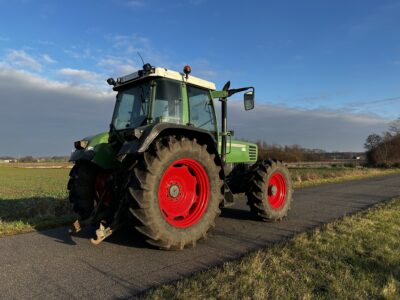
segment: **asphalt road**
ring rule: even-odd
[[[216,229],[211,232],[208,239],[199,243],[196,248],[182,251],[163,251],[150,248],[135,234],[128,231],[117,233],[98,246],[91,245],[89,239],[93,233],[92,229],[85,230],[80,236],[69,238],[66,227],[35,233],[23,234],[0,239],[0,299],[61,299],[88,298],[111,299],[128,297],[144,291],[149,288],[184,277],[192,273],[240,256],[249,251],[268,246],[272,242],[288,238],[301,231],[309,229],[343,216],[368,207],[374,204],[400,195],[400,175],[391,175],[364,180],[324,185],[296,190],[292,209],[286,219],[277,223],[266,223],[254,220],[248,212],[244,199],[238,199],[235,207],[225,209],[216,224]]]

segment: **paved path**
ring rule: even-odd
[[[254,220],[248,212],[244,199],[238,199],[235,207],[224,210],[216,225],[216,229],[212,231],[207,240],[200,242],[196,248],[182,251],[163,251],[149,248],[137,235],[126,232],[117,233],[99,246],[92,246],[89,241],[92,231],[87,229],[80,237],[69,238],[66,233],[66,227],[35,233],[17,235],[12,237],[0,238],[0,298],[11,299],[75,299],[89,298],[108,299],[123,298],[143,291],[151,287],[187,276],[192,273],[240,256],[247,252],[267,245],[272,242],[288,238],[298,232],[306,230],[359,210],[364,209],[374,204],[400,195],[400,175],[390,175],[363,180],[324,185],[296,190],[294,203],[287,219],[277,223],[265,223]]]

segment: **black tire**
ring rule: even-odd
[[[249,185],[249,181],[245,179],[247,179],[251,173],[250,165],[245,163],[238,163],[234,165],[232,170],[226,178],[226,182],[227,182],[229,188],[233,194],[244,193],[248,190]]]
[[[189,245],[194,247],[199,239],[205,238],[208,230],[215,225],[215,219],[220,213],[219,205],[223,199],[222,167],[217,163],[216,155],[210,152],[206,145],[201,145],[194,139],[189,139],[185,137],[177,138],[168,136],[154,143],[150,150],[140,155],[132,166],[126,195],[131,203],[130,211],[137,221],[136,229],[145,236],[148,243],[159,248],[169,250],[180,250]],[[165,210],[162,211],[162,200],[164,196],[159,196],[160,183],[170,174],[167,170],[183,159],[188,159],[200,165],[202,174],[207,177],[209,188],[207,193],[208,203],[203,205],[204,209],[195,223],[183,228],[171,223]],[[198,182],[194,193],[192,189],[185,190],[182,194],[200,198],[197,194],[201,194]],[[178,195],[175,195],[177,202],[181,201],[181,192],[178,188]],[[171,184],[167,195],[171,198]],[[184,176],[178,177],[176,186]],[[172,174],[179,174],[175,170]],[[191,172],[190,168],[186,167]]]
[[[293,191],[293,184],[288,169],[280,161],[269,159],[269,160],[257,162],[253,167],[252,178],[249,189],[247,193],[248,203],[250,210],[264,220],[280,220],[286,216],[291,206]],[[274,183],[276,184],[274,188]]]
[[[78,215],[81,220],[87,219],[90,215],[94,209],[95,197],[95,186],[97,171],[97,169],[95,165],[88,163],[76,163],[70,172],[70,178],[67,187],[69,191],[69,200],[73,207],[74,212]]]

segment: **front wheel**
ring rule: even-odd
[[[223,199],[222,189],[223,183],[221,179],[221,167],[217,162],[215,154],[210,153],[206,145],[200,145],[195,139],[167,137],[155,143],[154,147],[140,156],[132,169],[131,177],[126,195],[129,199],[131,204],[131,212],[138,222],[137,230],[146,236],[149,243],[163,249],[181,249],[189,245],[194,246],[198,240],[204,237],[209,229],[214,225],[215,219],[220,214],[219,205]]]
[[[253,177],[250,183],[250,187],[247,192],[248,204],[252,212],[256,214],[265,220],[279,220],[286,216],[291,206],[293,191],[293,187],[290,175],[288,169],[280,161],[269,159],[269,160],[257,162],[253,167]]]

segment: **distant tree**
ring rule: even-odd
[[[376,148],[381,144],[383,140],[381,136],[377,134],[373,133],[375,134],[370,134],[367,138],[365,143],[364,144],[365,149],[369,151]]]
[[[366,153],[367,159],[370,165],[381,166],[400,166],[400,117],[398,119],[390,123],[389,130],[384,132],[380,135],[376,134],[372,134],[368,136],[364,144],[364,146],[367,151]]]
[[[399,118],[391,122],[389,126],[389,133],[393,136],[399,135],[400,133],[400,116]]]
[[[26,157],[22,157],[18,160],[21,162],[28,163],[37,161],[31,156],[24,156]]]
[[[313,161],[320,161],[326,159],[325,155],[325,151],[317,149],[311,149],[303,148],[298,145],[290,145],[282,146],[275,144],[268,144],[264,141],[259,140],[255,143],[257,143],[259,151],[259,158],[264,160],[269,158],[273,158],[287,162]]]

